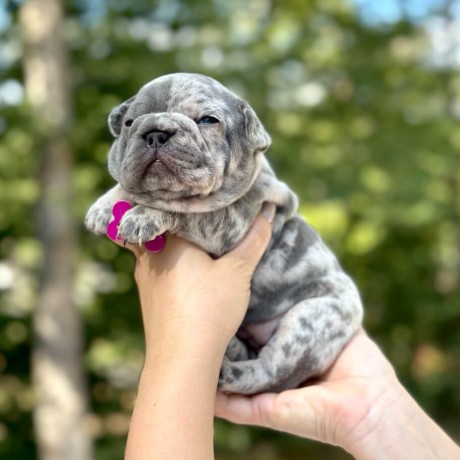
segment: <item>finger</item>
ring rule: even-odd
[[[270,411],[268,408],[273,404],[275,394],[265,394],[254,396],[243,396],[234,394],[228,395],[218,391],[216,395],[215,406],[215,415],[220,418],[239,424],[253,425],[269,427],[274,427],[269,415]]]
[[[141,254],[148,253],[157,253],[162,251],[166,243],[166,237],[164,234],[158,236],[151,240],[144,243],[135,244],[131,244],[126,242],[119,237],[115,237],[107,231],[107,235],[109,239],[119,246],[129,250],[134,253],[136,257],[140,256]]]
[[[136,257],[140,256],[141,254],[145,252],[145,249],[140,245],[127,243],[122,240],[114,240],[110,238],[112,242],[119,246],[132,252],[133,252]]]
[[[156,260],[158,264],[165,264],[171,268],[180,262],[185,265],[194,266],[204,260],[212,260],[210,256],[201,248],[197,246],[193,243],[173,234],[168,234],[164,250],[156,254]]]
[[[249,267],[254,268],[260,260],[267,247],[270,240],[272,230],[271,221],[272,223],[276,210],[274,203],[265,203],[260,214],[258,216],[247,234],[238,245],[238,246],[222,258],[225,259],[233,258],[245,262]]]

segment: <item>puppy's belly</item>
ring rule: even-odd
[[[237,337],[243,341],[256,351],[263,347],[271,338],[278,327],[280,320],[285,313],[269,320],[257,323],[246,325],[240,327],[237,333]]]

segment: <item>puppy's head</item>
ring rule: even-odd
[[[145,194],[156,197],[161,196],[166,201],[186,200],[192,198],[206,199],[210,197],[226,205],[243,195],[251,185],[260,167],[259,157],[270,145],[270,138],[254,112],[247,103],[238,98],[215,80],[202,75],[192,74],[173,74],[158,78],[143,86],[137,94],[113,110],[109,117],[109,127],[115,139],[109,154],[109,171],[124,189],[134,194]]]

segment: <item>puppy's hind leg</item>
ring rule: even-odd
[[[238,338],[235,335],[231,340],[226,350],[225,355],[230,361],[241,361],[249,359],[249,351],[247,346]]]
[[[257,358],[235,362],[226,357],[224,359],[219,380],[220,389],[227,392],[243,394],[251,394],[269,391],[277,392],[296,387],[311,377],[320,375],[331,365],[342,349],[359,327],[362,316],[362,311],[359,296],[355,290],[351,289],[340,300],[334,296],[328,296],[305,299],[294,306],[282,319],[276,332],[261,350]]]

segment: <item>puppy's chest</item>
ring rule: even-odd
[[[239,202],[223,209],[208,213],[198,213],[185,215],[183,225],[178,233],[183,237],[193,242],[201,247],[214,256],[221,256],[229,251],[238,244],[247,232],[260,209],[261,203],[248,203],[241,200]]]

